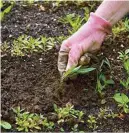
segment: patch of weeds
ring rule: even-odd
[[[97,79],[96,90],[100,95],[101,97],[103,95],[102,91],[109,85],[113,85],[114,83],[115,82],[111,79],[106,79],[105,75],[101,73],[97,75]]]
[[[128,49],[123,52],[118,52],[119,54],[119,58],[122,60],[124,68],[126,71],[128,75],[129,73],[129,49]]]
[[[118,108],[119,106],[122,112],[124,111],[125,113],[129,113],[129,97],[127,96],[123,93],[116,93],[113,98],[114,98],[115,102],[116,101],[118,105]]]
[[[79,67],[74,67],[70,69],[66,72],[64,74],[62,78],[62,81],[64,81],[68,79],[69,78],[71,78],[77,76],[79,74],[85,74],[90,72],[96,69],[96,68],[89,67],[77,66]]]
[[[75,110],[73,105],[69,103],[68,104],[67,102],[66,107],[62,107],[61,109],[61,107],[57,107],[57,106],[55,103],[54,106],[55,114],[57,115],[58,119],[57,123],[59,124],[68,122],[72,123],[71,122],[79,123],[77,122],[84,122],[82,118],[83,118],[84,113],[82,111],[76,110]]]
[[[100,110],[98,114],[98,118],[103,119],[111,118],[115,118],[119,115],[115,113],[110,109],[105,107],[106,108],[100,108]]]
[[[44,37],[42,36],[39,38],[33,38],[32,36],[22,35],[20,36],[15,40],[13,42],[11,50],[11,55],[14,56],[14,55],[17,56],[23,56],[31,54],[35,52],[41,53],[39,52],[44,52],[53,48],[54,46],[54,38],[49,37],[49,38]]]
[[[87,124],[88,122],[88,126],[89,128],[94,130],[98,128],[97,123],[97,118],[92,115],[89,115],[88,117]]]
[[[38,130],[44,129],[46,131],[53,129],[54,125],[54,123],[52,122],[48,122],[47,118],[43,117],[43,115],[39,114],[41,115],[34,113],[24,112],[23,108],[21,111],[20,107],[15,108],[17,109],[13,109],[14,113],[16,114],[15,121],[16,119],[17,130],[19,131],[23,131],[27,132],[32,131],[30,132],[36,131],[40,131]]]
[[[70,25],[72,29],[70,29],[67,31],[71,34],[75,33],[82,25],[82,23],[84,20],[84,18],[80,18],[82,17],[80,15],[70,14],[68,15],[66,15],[66,17],[58,19],[60,20],[58,21],[64,24],[69,24]]]
[[[0,127],[4,128],[5,129],[11,129],[12,128],[11,124],[5,121],[1,120],[0,121]]]

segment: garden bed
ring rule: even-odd
[[[65,106],[68,102],[74,105],[75,108],[84,112],[84,121],[87,121],[88,115],[92,114],[97,117],[98,113],[101,108],[109,107],[113,112],[118,113],[118,109],[117,105],[112,97],[113,97],[116,91],[125,92],[128,96],[129,94],[127,91],[122,90],[122,86],[120,84],[120,79],[124,79],[126,74],[123,68],[122,63],[117,57],[119,56],[118,52],[124,51],[129,47],[129,43],[128,32],[122,32],[117,36],[109,35],[104,42],[100,51],[97,55],[101,62],[106,56],[108,58],[111,64],[111,70],[106,70],[106,77],[112,76],[115,83],[114,85],[109,86],[104,90],[105,94],[102,98],[99,96],[95,90],[96,86],[96,71],[91,72],[86,75],[79,75],[77,79],[70,81],[61,85],[60,80],[60,76],[57,67],[58,49],[54,48],[51,50],[41,53],[35,53],[31,55],[22,57],[12,56],[11,57],[10,53],[3,54],[1,62],[2,66],[1,75],[2,88],[1,89],[2,119],[11,123],[13,127],[10,131],[16,131],[15,118],[12,108],[18,107],[19,106],[29,112],[32,112],[44,114],[50,120],[55,122],[56,120],[50,115],[54,112],[53,103],[61,107]],[[56,37],[62,35],[68,35],[68,31],[69,25],[66,26],[58,22],[58,19],[63,16],[70,13],[75,13],[84,16],[84,11],[82,8],[84,5],[78,6],[70,3],[66,6],[61,6],[56,9],[51,7],[51,4],[43,5],[45,10],[41,10],[38,6],[26,7],[15,5],[10,13],[6,17],[2,23],[2,41],[12,42],[13,39],[23,34],[29,35],[35,37],[39,37],[40,35],[44,35],[48,37]],[[116,118],[98,119],[97,124],[98,128],[94,131],[114,131],[112,132],[120,131],[129,131],[129,114],[125,114],[125,117],[121,119],[117,117]],[[79,123],[79,131],[93,131],[93,129],[90,129],[86,123]],[[71,131],[70,125],[63,125],[64,131]],[[52,131],[60,131],[60,126],[56,126],[56,128]],[[88,1],[84,3],[88,6]],[[106,100],[102,103],[102,99]]]

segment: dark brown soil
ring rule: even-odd
[[[58,51],[55,49],[42,54],[34,54],[30,57],[12,57],[8,54],[7,56],[2,57],[1,64],[2,64],[1,71],[1,78],[2,86],[1,91],[2,115],[2,119],[6,120],[13,124],[14,122],[14,116],[12,112],[11,108],[19,106],[30,112],[33,112],[45,114],[49,117],[49,113],[54,111],[53,106],[54,102],[55,103],[60,106],[64,106],[67,102],[71,102],[75,107],[77,109],[84,111],[86,120],[89,114],[93,114],[97,116],[100,107],[109,107],[115,112],[117,112],[117,106],[111,97],[119,90],[123,90],[118,81],[126,77],[122,68],[122,63],[117,59],[118,55],[118,52],[124,50],[128,48],[129,40],[127,37],[128,33],[121,33],[120,36],[113,39],[112,35],[108,36],[104,43],[99,55],[100,61],[105,57],[107,57],[111,63],[112,68],[111,72],[106,73],[107,76],[112,75],[116,85],[108,87],[105,91],[105,96],[106,102],[103,106],[101,103],[101,99],[95,91],[96,81],[96,72],[92,72],[88,75],[83,76],[79,76],[75,81],[70,81],[62,86],[60,83],[60,77],[57,68],[57,61]],[[83,10],[74,5],[72,6],[67,6],[61,7],[55,11],[46,7],[46,11],[39,11],[39,8],[37,6],[33,8],[15,6],[12,11],[2,23],[2,41],[8,41],[22,34],[26,34],[38,37],[39,35],[54,36],[58,36],[62,34],[66,35],[68,34],[65,26],[57,21],[59,17],[69,13],[75,12],[79,14],[83,14]],[[98,123],[99,127],[98,127],[97,131],[129,131],[129,115],[123,120],[118,118],[112,119],[100,120]],[[93,131],[86,126],[88,125],[80,125],[80,130],[89,131]],[[29,23],[31,25],[28,32],[26,31],[26,27]],[[70,131],[70,129],[66,127],[65,131]],[[38,24],[36,28],[36,23]]]

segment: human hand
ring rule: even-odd
[[[102,18],[98,16],[91,12],[89,20],[75,33],[70,37],[62,43],[59,53],[58,60],[58,69],[61,75],[66,71],[72,67],[78,66],[79,60],[81,60],[81,56],[82,56],[86,53],[92,53],[100,49],[100,47],[106,35],[111,32],[111,27],[110,23],[105,20]]]

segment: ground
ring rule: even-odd
[[[54,111],[53,106],[54,103],[60,106],[64,106],[66,103],[70,102],[74,105],[76,109],[84,111],[85,115],[85,121],[89,114],[97,115],[98,112],[101,107],[107,107],[111,108],[115,112],[117,112],[117,106],[114,101],[111,97],[119,90],[121,91],[122,87],[120,85],[119,80],[125,78],[125,73],[123,69],[121,61],[117,58],[119,54],[117,52],[127,50],[129,42],[128,33],[120,33],[119,37],[114,37],[111,33],[103,43],[100,51],[97,56],[99,57],[100,61],[105,57],[107,57],[111,64],[111,70],[107,71],[106,76],[112,75],[115,82],[115,85],[109,87],[104,90],[106,103],[101,104],[101,99],[95,90],[96,82],[96,71],[92,72],[87,75],[80,76],[75,80],[67,82],[62,85],[60,82],[60,76],[57,68],[58,50],[55,48],[51,50],[44,53],[36,53],[30,56],[20,57],[13,57],[9,54],[3,56],[1,62],[1,86],[2,119],[14,124],[15,122],[14,116],[11,109],[20,105],[22,109],[23,108],[27,111],[31,112],[42,113],[47,116]],[[49,5],[45,5],[45,11],[39,10],[38,6],[33,7],[25,7],[17,5],[15,6],[2,23],[2,41],[11,42],[15,38],[16,38],[20,35],[25,34],[37,37],[41,35],[51,36],[53,37],[62,35],[66,35],[69,33],[67,31],[68,27],[58,22],[58,18],[67,14],[74,12],[83,16],[84,12],[82,7],[78,7],[74,4],[70,4],[70,6],[62,6],[57,9],[53,8]],[[129,115],[127,114],[124,120],[117,118],[113,119],[99,120],[98,125],[98,129],[95,131],[129,131]],[[80,130],[89,131],[93,131],[86,126],[88,125],[82,124],[80,126]],[[69,131],[69,127],[66,127],[65,131]],[[88,1],[84,4],[88,6]],[[25,28],[29,25],[29,29]],[[14,129],[11,130],[14,131]]]

